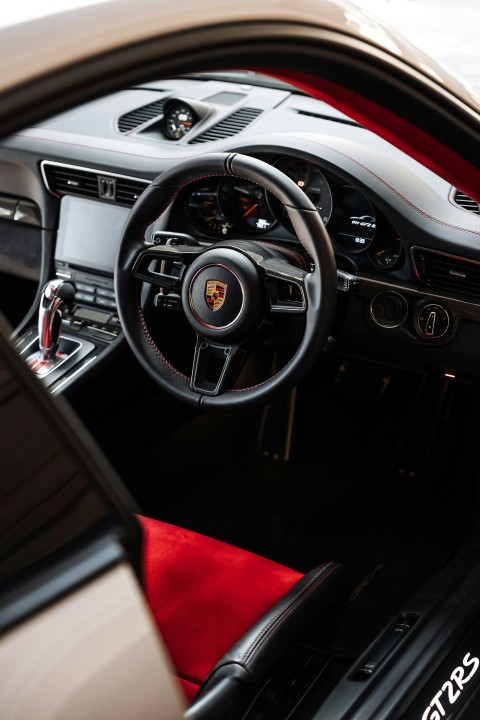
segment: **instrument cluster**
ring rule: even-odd
[[[365,196],[357,189],[329,176],[314,162],[289,156],[282,156],[270,162],[294,181],[305,193],[319,212],[332,240],[336,252],[349,256],[365,254],[378,269],[387,270],[397,266],[403,255],[402,242],[394,229]],[[288,214],[280,201],[257,184],[237,178],[214,178],[200,181],[190,186],[186,198],[187,215],[196,227],[208,236],[233,237],[243,234],[259,236],[270,233],[276,229],[287,235],[295,236]]]

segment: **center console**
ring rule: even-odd
[[[74,290],[73,300],[61,306],[59,318],[61,324],[59,346],[51,360],[42,359],[38,324],[31,327],[25,332],[17,344],[18,350],[53,394],[61,391],[103,355],[122,335],[117,310],[114,288],[114,266],[122,229],[129,212],[128,208],[79,197],[67,195],[62,198],[54,261],[55,271],[53,283],[63,280],[72,285]]]

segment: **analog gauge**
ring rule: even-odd
[[[219,204],[218,193],[218,185],[206,184],[204,185],[197,185],[190,191],[186,202],[189,214],[192,219],[202,230],[216,234],[227,235],[232,228],[232,224],[226,218]]]
[[[398,261],[402,253],[402,244],[400,239],[397,235],[393,234],[386,238],[382,238],[379,242],[377,241],[369,253],[369,256],[376,265],[381,268],[387,270],[393,267]]]
[[[183,103],[179,103],[169,106],[166,110],[163,121],[164,132],[170,139],[177,140],[181,139],[193,126],[195,122],[195,117],[191,108],[187,105]]]
[[[331,223],[331,233],[334,241],[338,247],[349,253],[358,253],[366,251],[370,246],[375,238],[376,226],[376,220],[373,208],[369,201],[357,190],[350,186],[342,186],[336,195],[335,202],[335,207]]]
[[[257,233],[268,232],[276,223],[276,219],[268,204],[265,190],[259,185],[236,178],[228,178],[221,183],[219,194],[221,208],[232,223],[237,231],[245,231]]]
[[[284,157],[273,164],[297,184],[306,194],[318,211],[324,223],[327,224],[330,218],[332,211],[332,195],[328,182],[319,167],[313,163],[295,158],[288,158]],[[293,232],[293,229],[287,213],[283,205],[274,197],[269,194],[269,201],[275,214],[283,225]]]

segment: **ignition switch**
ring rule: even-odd
[[[417,329],[422,337],[429,339],[438,339],[444,336],[447,332],[450,325],[450,314],[444,306],[434,303],[429,303],[421,308],[418,312],[416,320]]]

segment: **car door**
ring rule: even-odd
[[[0,447],[2,468],[0,488],[0,714],[3,719],[92,718],[180,718],[183,708],[176,688],[171,684],[170,663],[147,607],[141,586],[141,536],[133,502],[104,457],[63,400],[53,400],[20,358],[8,339],[8,327],[3,318],[0,323]]]

